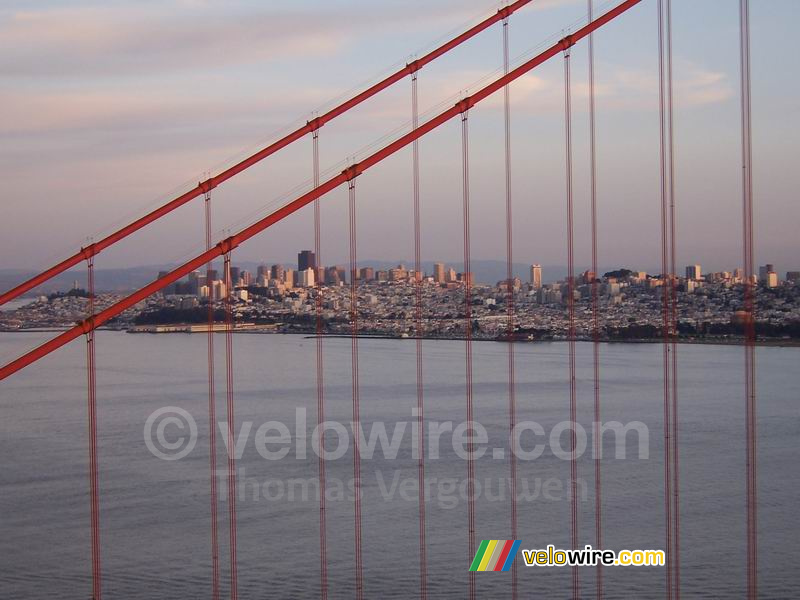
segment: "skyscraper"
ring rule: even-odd
[[[433,276],[435,282],[440,284],[445,282],[445,267],[444,263],[434,263],[434,271]]]
[[[769,263],[765,265],[760,267],[759,268],[759,280],[763,283],[767,283],[769,273],[774,271],[774,265]]]
[[[271,278],[282,282],[284,279],[284,273],[285,271],[283,265],[276,264],[271,266],[270,272]]]
[[[307,250],[302,250],[298,255],[298,271],[304,271],[308,269],[316,270],[316,258],[314,252]]]
[[[697,264],[693,265],[687,266],[685,270],[686,274],[686,278],[692,280],[700,280],[702,275],[701,274],[701,265]]]
[[[542,286],[542,269],[541,265],[537,264],[533,264],[530,268],[530,282],[533,289],[540,289]]]

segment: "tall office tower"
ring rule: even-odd
[[[691,265],[686,267],[685,271],[687,279],[693,280],[697,280],[701,279],[701,265],[697,264]]]
[[[434,272],[433,276],[435,282],[440,284],[445,282],[445,267],[444,263],[434,263]]]
[[[541,265],[537,264],[533,264],[530,268],[530,282],[533,289],[540,289],[542,286],[542,269]]]
[[[360,270],[359,280],[364,281],[374,281],[374,269],[371,267],[363,267]]]
[[[284,278],[285,268],[281,265],[276,264],[271,266],[270,273],[271,278],[282,282]]]
[[[759,267],[759,282],[766,283],[768,278],[768,274],[775,271],[773,264],[769,264]]]
[[[456,269],[450,268],[446,271],[445,278],[446,283],[453,283],[457,281],[457,274],[455,270]]]
[[[336,266],[330,266],[324,269],[324,283],[327,285],[331,285],[335,286],[339,284],[340,281],[339,277],[339,273]]]
[[[316,258],[314,252],[307,250],[302,250],[298,255],[298,271],[304,271],[308,269],[316,270]]]
[[[389,281],[402,281],[408,279],[409,274],[405,266],[401,264],[394,268],[389,270]]]
[[[214,280],[209,289],[209,292],[212,300],[220,300],[225,298],[227,292],[227,288],[224,282],[218,280]]]
[[[234,286],[236,285],[240,278],[241,269],[239,267],[235,267],[231,266],[230,269],[230,274],[231,282]]]
[[[257,268],[257,278],[264,276],[268,279],[270,275],[270,271],[268,266],[266,265],[259,265]]]
[[[738,281],[739,282],[743,281],[744,277],[744,270],[741,268],[736,268],[734,271],[733,276],[734,280]]]
[[[786,276],[787,281],[791,281],[793,282],[800,281],[800,271],[787,271]]]
[[[298,272],[298,283],[299,287],[313,287],[315,284],[314,273],[315,275],[315,269],[311,268],[306,269]]]
[[[339,280],[343,283],[345,283],[350,280],[348,278],[347,270],[345,267],[341,266],[336,266],[337,272],[338,272]]]
[[[291,269],[286,269],[284,273],[284,282],[287,289],[293,288],[295,284],[295,271]]]
[[[244,286],[250,286],[252,281],[251,273],[246,270],[242,270],[241,275],[242,281]]]
[[[776,271],[768,271],[765,283],[766,287],[773,288],[778,286],[778,277]]]
[[[219,280],[218,271],[215,269],[211,269],[207,271],[206,282],[206,283],[210,288],[212,283],[213,282]]]

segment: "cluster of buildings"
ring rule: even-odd
[[[401,265],[387,269],[360,267],[355,273],[359,331],[364,334],[392,336],[462,337],[469,326],[475,338],[493,339],[507,336],[511,329],[517,339],[558,339],[566,335],[568,293],[573,288],[577,335],[588,338],[593,334],[592,296],[596,289],[598,296],[598,317],[602,335],[611,338],[630,332],[648,332],[660,328],[662,321],[662,295],[671,278],[621,268],[599,276],[588,270],[577,276],[572,287],[566,280],[544,283],[541,264],[531,264],[527,282],[519,278],[488,284],[476,281],[472,273],[458,272],[444,263],[436,262],[430,275]],[[349,334],[351,326],[351,275],[343,266],[319,266],[312,251],[299,252],[296,270],[280,264],[258,266],[254,273],[231,265],[229,277],[214,269],[192,273],[123,314],[116,325],[202,323],[208,302],[217,304],[230,293],[237,323],[263,325],[262,330],[312,332],[319,317],[327,334]],[[703,273],[700,265],[691,265],[674,282],[678,295],[678,319],[682,331],[700,335],[715,331],[725,333],[743,309],[742,285],[745,277],[741,270]],[[762,266],[757,277],[756,312],[758,322],[768,324],[777,332],[800,330],[800,271],[789,271],[781,281],[772,264]],[[75,296],[67,298],[43,298],[13,313],[0,313],[0,328],[70,325],[86,315],[86,298]],[[117,298],[102,294],[97,301],[101,306]],[[417,315],[417,292],[422,297],[422,313]],[[509,307],[513,307],[513,326],[509,329]],[[469,294],[469,322],[466,317],[467,290]]]
[[[387,269],[361,267],[354,273],[357,283],[357,307],[360,332],[367,334],[410,337],[417,334],[416,292],[418,283],[422,299],[421,334],[430,337],[462,337],[465,330],[465,293],[470,289],[470,326],[475,337],[494,338],[509,334],[509,287],[513,301],[513,330],[520,339],[558,338],[566,335],[566,306],[570,287],[566,280],[544,283],[541,264],[531,264],[527,281],[516,278],[491,285],[475,281],[473,273],[458,272],[442,262],[436,262],[431,273],[418,273],[402,265]],[[231,277],[238,321],[275,324],[280,331],[314,331],[318,313],[328,334],[350,333],[351,274],[343,266],[319,266],[312,251],[299,252],[296,270],[279,264],[259,266],[255,273],[231,267]],[[622,268],[599,276],[588,270],[577,276],[573,286],[577,335],[590,337],[593,330],[591,299],[594,288],[598,293],[599,319],[604,336],[622,330],[661,327],[664,289],[670,278]],[[677,317],[690,331],[705,332],[707,328],[731,323],[737,312],[743,310],[741,286],[745,279],[742,270],[703,273],[700,265],[690,265],[685,268],[685,276],[673,278],[679,296]],[[800,273],[791,270],[781,281],[770,263],[759,268],[757,318],[780,325],[800,321]],[[151,301],[151,308],[167,304],[189,308],[209,298],[216,301],[225,296],[225,284],[212,269],[209,278],[199,271]]]

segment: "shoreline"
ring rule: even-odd
[[[697,345],[742,346],[746,344],[745,340],[740,338],[718,338],[710,339],[693,337],[695,338],[680,338],[674,341],[678,344]],[[253,328],[235,330],[231,333],[257,335],[261,334],[278,335],[297,335],[302,336],[306,339],[313,339],[317,336],[312,332],[292,332]],[[760,339],[755,342],[756,347],[781,347],[785,348],[800,347],[800,339]],[[635,338],[627,339],[601,338],[598,342],[608,344],[661,344],[665,341],[660,338]],[[129,333],[154,335],[177,334],[207,333],[207,330],[201,331],[163,331],[159,332],[141,331],[131,331],[127,329],[98,327],[97,331],[116,331]],[[40,328],[0,330],[0,333],[62,333],[70,328]],[[361,339],[417,340],[417,337],[383,334],[371,334],[366,333],[356,336]],[[518,339],[513,341],[520,344],[562,343],[569,341],[563,338],[556,339]],[[467,339],[462,336],[423,336],[422,339],[428,341],[463,341]],[[333,334],[322,334],[322,338],[339,339],[349,339],[352,335],[337,333]],[[506,339],[488,338],[477,338],[473,337],[471,341],[484,342],[507,343]],[[575,342],[584,343],[593,343],[593,339],[579,338]],[[224,329],[219,329],[214,333],[224,333]]]

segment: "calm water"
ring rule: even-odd
[[[210,596],[209,501],[205,335],[135,335],[102,331],[98,336],[98,373],[103,589],[107,598],[198,598]],[[0,598],[90,598],[84,343],[78,341],[0,384],[0,491]],[[293,433],[296,407],[307,408],[309,427],[316,421],[314,341],[300,336],[240,335],[235,337],[236,421],[254,423],[239,466],[244,469],[238,511],[239,590],[242,598],[302,598],[319,596],[318,509],[316,498],[288,500],[279,490],[289,480],[317,477],[316,456],[267,461],[257,453],[253,437],[259,425],[272,420],[285,422]],[[744,596],[744,447],[742,349],[737,347],[680,346],[681,556],[684,597],[727,598]],[[664,548],[661,365],[660,345],[618,345],[602,346],[603,420],[640,421],[648,426],[650,459],[638,460],[636,444],[628,445],[628,459],[603,461],[605,548]],[[797,598],[800,525],[798,521],[800,400],[800,349],[761,348],[757,350],[759,396],[760,590],[764,598]],[[366,597],[373,598],[414,598],[418,589],[418,535],[416,490],[387,500],[380,485],[417,476],[409,428],[396,460],[364,459],[363,541]],[[416,402],[414,341],[364,339],[361,343],[362,417],[368,432],[373,421],[386,421],[390,435],[396,421],[409,421]],[[464,598],[467,579],[467,504],[433,484],[427,510],[430,589],[433,597]],[[519,475],[533,495],[538,482],[550,486],[550,493],[519,501],[519,534],[524,548],[569,546],[569,505],[562,487],[569,479],[569,464],[546,451],[540,459],[519,463]],[[548,433],[555,423],[568,418],[566,344],[516,345],[518,420],[537,420]],[[462,342],[425,342],[427,419],[460,423],[465,418]],[[488,448],[507,446],[506,348],[499,343],[475,343],[475,417],[489,432]],[[150,413],[163,406],[183,407],[196,420],[200,434],[192,453],[179,461],[157,460],[144,444],[143,427]],[[328,501],[330,598],[354,597],[352,501],[333,498]],[[490,494],[477,499],[477,539],[509,538],[509,500],[497,481],[508,474],[508,461],[491,458],[491,451],[475,465],[478,481],[489,480]],[[350,421],[350,340],[325,340],[327,418]],[[608,598],[663,598],[663,568],[605,568]],[[529,569],[519,564],[519,583],[525,597],[567,598],[570,582],[569,569]],[[427,461],[427,476],[441,481],[466,477],[466,463],[455,457],[447,435],[442,436],[440,459]],[[588,454],[579,462],[579,476],[587,482],[580,510],[581,542],[594,543],[592,463]],[[589,428],[592,412],[590,345],[579,345],[579,420]],[[10,359],[50,334],[0,334],[0,361]],[[479,598],[508,597],[510,576],[478,573]],[[352,477],[352,453],[327,463],[329,482]],[[221,502],[220,526],[223,591],[227,591],[227,509]],[[584,596],[594,596],[594,570],[580,570]],[[219,419],[224,420],[224,388],[219,387]]]

